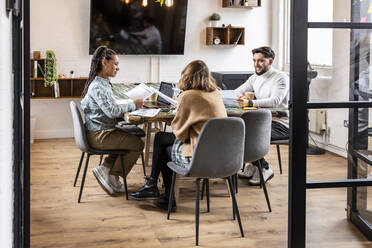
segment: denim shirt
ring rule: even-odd
[[[132,102],[122,105],[117,105],[109,80],[96,76],[89,86],[87,93],[81,102],[81,108],[84,113],[85,117],[85,122],[86,128],[90,131],[97,131],[110,129],[114,128],[116,123],[114,118],[123,117],[123,113],[129,112],[136,109],[135,104]]]

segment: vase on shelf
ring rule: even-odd
[[[53,86],[54,88],[54,94],[55,98],[59,98],[60,96],[60,92],[59,83],[60,82],[56,81]]]
[[[219,21],[217,20],[210,20],[209,22],[209,26],[212,27],[218,27],[219,25]]]

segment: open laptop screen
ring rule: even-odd
[[[173,97],[173,89],[174,85],[173,83],[161,82],[159,90],[162,93],[171,98]],[[163,98],[159,96],[157,100],[159,102],[169,105],[170,103],[168,102]]]

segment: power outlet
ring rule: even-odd
[[[348,120],[344,120],[343,122],[343,126],[347,128],[348,128]]]

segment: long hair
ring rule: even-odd
[[[111,60],[113,55],[117,55],[117,53],[113,50],[104,46],[99,46],[95,51],[92,58],[89,76],[85,84],[85,86],[82,95],[82,99],[85,96],[91,83],[102,69],[102,61],[105,57],[106,60]]]
[[[186,66],[182,72],[181,78],[178,85],[178,88],[184,91],[192,89],[196,89],[211,92],[217,89],[216,81],[211,75],[207,66],[203,61],[199,60],[195,60],[190,63]]]

